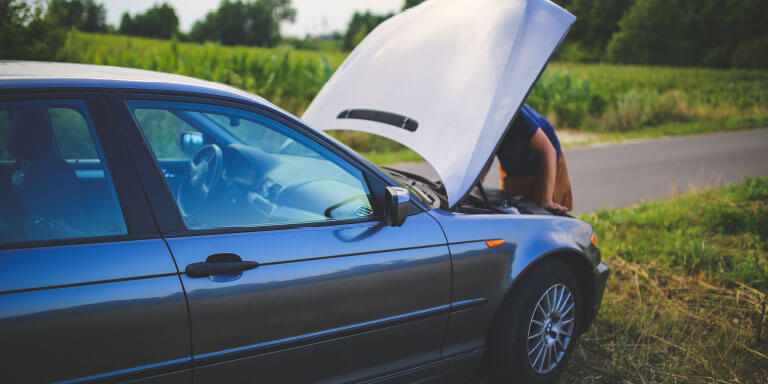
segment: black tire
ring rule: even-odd
[[[567,364],[579,333],[584,302],[581,289],[576,276],[567,263],[555,259],[545,261],[535,267],[506,298],[501,307],[488,336],[484,373],[489,383],[550,383],[554,381]],[[562,308],[567,309],[571,303],[567,298],[563,286],[569,290],[573,299],[573,308],[564,316],[569,316],[573,311],[573,320],[568,323],[568,317],[553,316],[554,320],[545,321],[547,327],[531,322],[540,300],[544,300],[544,294],[549,292],[551,297],[553,287],[556,292],[564,292],[562,302],[568,302]],[[560,345],[565,344],[565,349],[548,356],[559,356],[548,361],[545,367],[545,360],[536,360],[537,368],[528,358],[529,347],[535,352],[536,343],[528,344],[529,332],[543,343],[538,350],[546,351],[547,340],[554,340],[552,346],[560,340]],[[571,337],[564,336],[567,331],[562,328],[570,328]],[[547,317],[542,309],[536,316]],[[547,338],[547,335],[558,335]],[[562,341],[568,337],[568,342]]]

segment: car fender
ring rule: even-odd
[[[552,216],[491,214],[465,214],[435,209],[429,212],[443,229],[450,249],[453,269],[451,318],[445,344],[444,354],[458,353],[475,348],[482,348],[485,344],[486,335],[501,305],[520,280],[541,261],[554,257],[561,258],[572,265],[589,290],[589,273],[599,262],[599,251],[591,244],[592,226],[574,218]],[[505,240],[501,245],[491,246],[485,242],[492,240]]]

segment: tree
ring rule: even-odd
[[[355,12],[350,22],[343,39],[343,48],[346,50],[351,50],[365,38],[373,29],[386,19],[390,18],[393,14],[380,15],[372,14],[369,10],[364,13]]]
[[[64,32],[49,19],[45,18],[42,7],[15,0],[0,0],[0,59],[33,59],[42,60],[53,59],[64,38]]]
[[[762,69],[768,69],[768,36],[763,36],[740,43],[730,55],[731,61],[731,66],[739,68]]]
[[[402,8],[403,11],[407,9],[415,6],[424,2],[426,0],[405,0],[405,3]]]
[[[606,47],[611,38],[619,29],[618,21],[636,0],[560,0],[559,4],[578,17],[568,34],[568,42],[577,44],[582,55],[580,59],[588,61],[597,61],[604,58]]]
[[[619,31],[613,35],[607,47],[607,55],[609,60],[616,63],[635,64],[668,65],[683,65],[691,63],[692,46],[687,34],[689,18],[678,5],[676,1],[664,0],[639,0],[626,12],[619,22]]]
[[[279,43],[281,39],[280,32],[280,21],[295,21],[296,10],[291,7],[291,0],[274,0],[238,1],[223,0],[217,10],[208,13],[203,20],[195,23],[189,35],[192,40],[199,41],[216,41],[226,45],[246,45],[273,46]]]
[[[169,39],[178,33],[179,21],[174,9],[166,3],[153,6],[142,14],[138,14],[132,17],[127,12],[122,15],[119,33],[129,35]]]
[[[73,27],[79,30],[89,32],[107,32],[106,15],[106,10],[103,4],[95,3],[94,0],[50,0],[48,4],[47,17],[57,24],[64,27],[71,28]]]
[[[685,13],[690,15],[689,34],[691,40],[695,45],[694,56],[697,64],[716,67],[743,66],[753,67],[765,57],[766,53],[763,49],[760,42],[768,38],[768,1],[762,0],[686,0],[681,2]],[[756,61],[750,60],[753,55]]]

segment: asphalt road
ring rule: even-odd
[[[590,212],[603,208],[628,206],[645,200],[669,198],[677,194],[739,182],[748,176],[768,176],[768,129],[620,143],[568,149],[564,150],[574,194],[574,213]],[[396,168],[437,178],[433,169],[426,163],[397,164]],[[484,184],[499,188],[498,164],[495,160]]]

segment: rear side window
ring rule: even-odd
[[[110,175],[95,134],[93,125],[84,102],[75,100],[0,102],[0,243],[9,243],[92,237],[126,234],[127,230]]]
[[[98,158],[86,118],[78,110],[71,108],[49,108],[48,113],[56,142],[58,146],[59,151],[64,159],[76,160],[98,160]]]

